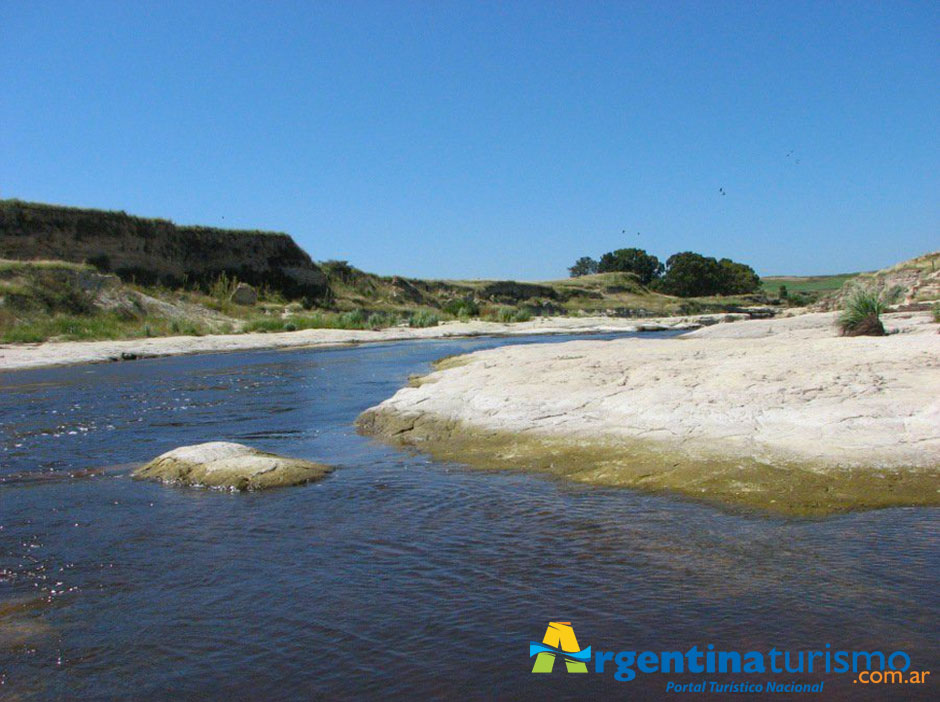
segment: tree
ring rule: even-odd
[[[752,268],[745,264],[735,262],[724,257],[719,262],[722,271],[721,294],[731,295],[736,294],[745,294],[758,291],[761,286],[760,278]]]
[[[750,266],[727,259],[718,260],[692,252],[682,252],[673,255],[667,260],[665,273],[660,282],[659,288],[665,293],[684,297],[753,293],[760,288],[760,279]]]
[[[643,285],[648,285],[655,279],[662,275],[664,267],[657,257],[649,254],[644,250],[635,248],[625,248],[606,253],[601,257],[598,268],[598,272],[626,272],[636,274]]]
[[[578,259],[573,266],[568,269],[571,277],[578,277],[593,274],[598,272],[598,261],[586,256]]]
[[[721,268],[716,259],[691,252],[680,252],[667,258],[665,274],[662,278],[660,287],[666,293],[682,297],[703,296],[719,294],[721,283]]]

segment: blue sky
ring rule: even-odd
[[[808,274],[873,269],[940,247],[940,2],[355,2],[56,2],[5,0],[0,8],[0,196],[126,211],[185,223],[287,231],[316,259],[341,258],[369,271],[428,277],[561,278],[575,258],[626,246],[640,246],[661,257],[686,249],[751,263],[761,274]]]

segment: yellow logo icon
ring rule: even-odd
[[[568,673],[584,673],[588,672],[586,663],[591,659],[591,647],[581,650],[570,622],[550,622],[541,644],[534,641],[530,642],[530,657],[536,656],[535,662],[532,669],[532,673],[548,673],[552,672],[557,655],[563,656]]]

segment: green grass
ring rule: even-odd
[[[823,276],[775,276],[762,278],[762,291],[770,296],[776,296],[781,285],[785,285],[789,294],[800,293],[825,293],[837,291],[842,287],[844,283],[858,276],[858,272]]]
[[[382,329],[400,324],[406,321],[412,322],[407,317],[395,312],[385,312],[381,311],[369,313],[362,310],[354,310],[345,312],[317,312],[307,315],[294,315],[286,317],[276,316],[259,317],[248,321],[241,329],[245,332],[271,332],[294,331],[308,329]],[[429,314],[421,311],[411,317],[417,322],[411,326],[431,326]]]
[[[37,343],[53,339],[67,341],[90,340],[107,340],[178,335],[201,336],[211,331],[207,326],[187,321],[170,320],[161,318],[131,319],[113,312],[103,312],[90,315],[57,314],[52,316],[8,321],[1,326],[0,337],[4,343]]]
[[[265,317],[247,321],[241,330],[247,333],[258,332],[264,333],[271,332],[278,332],[285,331],[286,320],[280,317]]]

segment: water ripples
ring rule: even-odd
[[[582,646],[652,648],[715,644],[728,648],[867,647],[907,650],[926,669],[934,652],[938,528],[934,510],[899,509],[814,520],[780,519],[723,510],[678,499],[579,485],[513,472],[478,472],[400,452],[356,435],[350,423],[360,411],[389,395],[438,356],[506,342],[481,339],[330,350],[228,354],[6,375],[0,393],[0,624],[8,638],[0,638],[1,693],[29,699],[292,699],[306,697],[570,698],[625,691],[608,677],[577,682],[560,675],[534,680],[526,653],[529,640],[540,638],[548,620],[572,620]],[[178,489],[128,479],[131,467],[175,446],[207,440],[232,440],[340,466],[329,478],[317,484],[253,495]],[[661,680],[630,683],[637,699],[661,695]]]

